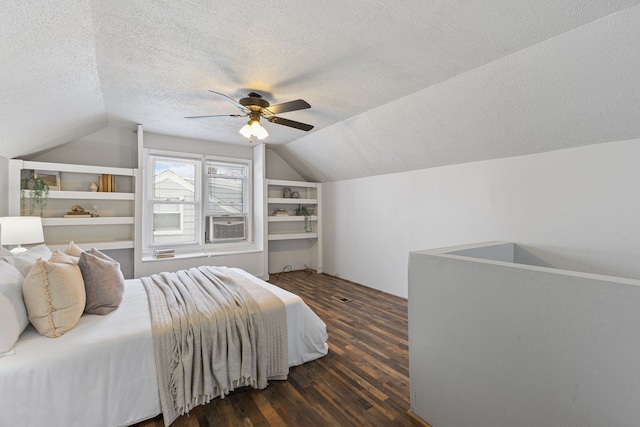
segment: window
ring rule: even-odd
[[[183,234],[184,230],[184,210],[183,205],[175,203],[157,203],[154,207],[154,218],[153,222],[154,226],[154,235],[174,235]],[[167,201],[183,201],[182,195],[179,197],[170,197],[165,200]]]
[[[206,164],[207,176],[207,217],[206,242],[217,243],[247,240],[248,196],[248,163],[225,162],[216,160],[208,160]]]
[[[224,163],[211,160],[207,161],[208,191],[208,215],[241,215],[246,214],[245,206],[245,200],[247,168],[247,164],[240,164]]]
[[[152,235],[150,243],[154,246],[177,244],[194,244],[198,243],[197,233],[199,229],[197,225],[198,213],[201,204],[197,189],[197,179],[199,175],[200,161],[195,159],[172,158],[163,156],[151,155],[150,159],[151,183],[151,205],[149,211],[154,213],[151,221]]]
[[[155,247],[183,246],[186,250],[210,244],[217,245],[250,241],[249,227],[251,215],[249,202],[250,160],[220,159],[211,157],[197,158],[183,157],[150,151],[148,157],[147,192],[148,196],[145,224],[145,247],[151,250]]]

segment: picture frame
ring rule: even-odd
[[[34,178],[41,178],[49,187],[49,191],[60,191],[60,172],[58,171],[34,170]]]

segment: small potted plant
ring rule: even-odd
[[[33,216],[36,206],[39,207],[40,212],[40,216],[43,216],[43,211],[48,202],[49,186],[42,178],[36,177],[32,177],[24,180],[25,182],[24,189],[22,190],[23,212],[25,209],[25,191],[29,192],[30,201],[29,206],[29,214]]]
[[[312,230],[310,215],[306,207],[306,206],[299,205],[299,208],[295,211],[296,216],[304,216],[304,226],[305,232],[311,232]]]

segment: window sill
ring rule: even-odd
[[[176,253],[174,257],[162,258],[156,258],[152,255],[144,255],[142,258],[142,262],[160,262],[176,260],[180,260],[198,258],[208,258],[220,256],[239,255],[257,253],[262,253],[263,250],[258,249],[254,246],[246,246],[248,247],[234,248],[230,248],[218,250],[203,250],[184,253]]]

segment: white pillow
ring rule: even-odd
[[[84,310],[86,299],[84,284],[80,268],[70,261],[62,263],[49,262],[38,259],[34,266],[24,279],[23,290],[23,296],[29,319],[38,332],[42,335],[54,338],[58,337],[69,331],[76,325]]]
[[[0,247],[0,256],[13,256],[13,254],[7,249],[1,246]]]
[[[24,277],[16,268],[4,261],[0,261],[0,357],[11,350],[17,341],[22,332],[29,323],[22,295],[22,289]]]
[[[41,258],[47,260],[51,257],[52,253],[44,243],[33,247],[21,254],[17,255],[12,254],[8,255],[4,255],[0,254],[0,260],[4,260],[15,267],[21,272],[23,276],[26,276],[35,264],[37,259]]]

